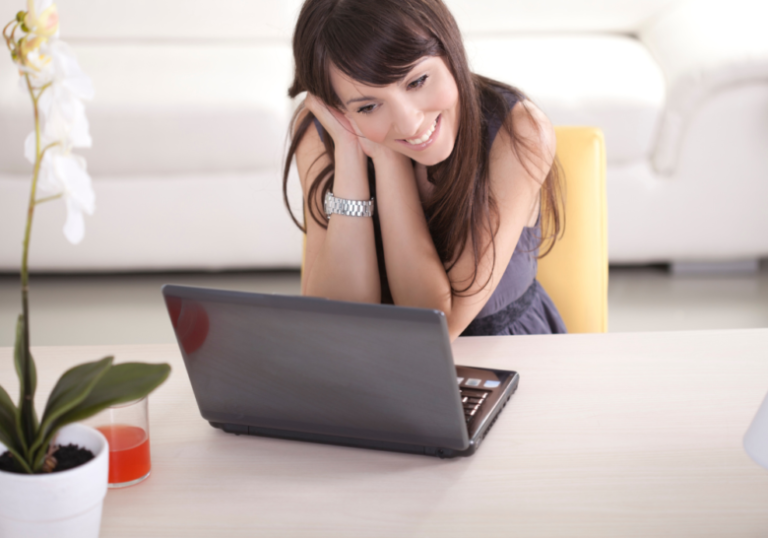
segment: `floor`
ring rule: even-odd
[[[32,345],[74,345],[166,343],[175,341],[160,293],[162,284],[171,283],[268,293],[299,294],[299,273],[294,271],[275,272],[191,273],[107,275],[33,275],[30,282]],[[609,296],[609,331],[614,332],[683,330],[768,327],[768,263],[763,262],[758,273],[674,275],[664,266],[640,267],[612,267],[610,273]],[[18,275],[0,274],[0,347],[13,345],[14,324],[21,308]]]

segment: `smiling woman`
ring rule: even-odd
[[[551,245],[561,230],[561,205],[553,129],[545,116],[516,88],[470,73],[457,24],[440,0],[307,0],[303,5],[294,35],[295,78],[288,95],[308,94],[297,112],[284,172],[284,191],[292,161],[295,157],[304,194],[306,249],[302,293],[341,300],[388,303],[443,310],[452,340],[460,335],[553,333],[566,331],[557,310],[535,279],[537,258],[543,241]]]
[[[421,58],[401,81],[382,87],[369,86],[356,81],[332,66],[331,79],[334,88],[349,115],[351,126],[357,128],[363,145],[367,143],[371,154],[376,149],[367,141],[387,147],[396,152],[403,153],[422,165],[434,165],[447,159],[452,152],[458,128],[458,89],[455,81],[443,59],[435,56]]]

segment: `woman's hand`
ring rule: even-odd
[[[355,149],[359,146],[358,137],[348,119],[339,111],[328,106],[311,93],[307,93],[307,96],[304,102],[305,107],[314,115],[333,140],[337,150]]]
[[[308,93],[304,103],[306,108],[311,111],[332,138],[338,150],[345,151],[360,149],[367,157],[373,158],[374,162],[382,158],[397,157],[393,151],[380,144],[371,141],[363,135],[356,124],[339,111],[328,106],[313,94]]]

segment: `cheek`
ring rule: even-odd
[[[442,110],[452,110],[458,103],[458,88],[454,85],[450,85],[436,95],[435,101],[436,103],[436,108]]]
[[[366,118],[362,120],[358,120],[358,127],[365,138],[377,143],[383,143],[387,138],[389,131],[388,122],[383,121],[380,119]]]

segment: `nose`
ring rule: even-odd
[[[394,108],[394,122],[398,133],[402,139],[414,138],[420,135],[424,122],[424,113],[420,108],[407,101],[404,101],[397,104]]]

